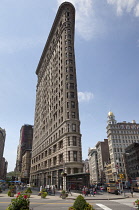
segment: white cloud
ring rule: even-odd
[[[135,16],[139,16],[139,7],[137,1],[138,0],[107,0],[107,3],[115,6],[116,7],[117,15],[119,15],[119,16],[123,14],[123,12],[125,12],[129,13],[133,11],[133,12]]]
[[[85,39],[85,40],[89,40],[94,36],[96,36],[97,31],[97,21],[96,19],[94,10],[93,5],[93,1],[91,0],[70,0],[71,3],[75,6],[76,10],[76,29],[77,33],[79,33],[81,37]],[[57,0],[58,4],[58,6],[64,1],[62,0]]]
[[[139,17],[139,3],[138,3],[135,8],[134,11],[136,17]]]
[[[79,102],[85,102],[83,101],[88,102],[94,98],[94,97],[93,93],[89,92],[78,92],[78,98]]]

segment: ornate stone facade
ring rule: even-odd
[[[74,36],[75,14],[75,9],[71,3],[65,2],[59,8],[51,30],[39,63],[36,72],[38,79],[36,97],[35,120],[34,127],[32,155],[31,168],[31,177],[30,182],[37,186],[44,185],[44,186],[49,184],[56,185],[60,188],[62,185],[62,179],[61,172],[64,170],[67,174],[82,173],[82,160],[81,139],[77,92],[76,71],[74,49]]]
[[[109,149],[111,165],[113,180],[117,180],[117,175],[123,174],[125,175],[124,167],[123,156],[125,152],[126,147],[127,147],[133,143],[139,143],[139,124],[134,121],[134,120],[131,122],[127,122],[125,121],[117,123],[114,116],[115,115],[111,112],[108,113],[108,118],[107,133]]]

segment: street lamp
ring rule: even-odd
[[[65,171],[65,161],[63,161],[63,172],[61,174],[63,177],[63,190],[67,191],[66,190],[66,179],[67,173]]]

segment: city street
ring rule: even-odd
[[[134,209],[133,203],[134,199],[128,199],[124,200],[124,199],[122,200],[102,200],[95,200],[91,201],[90,199],[89,203],[96,209],[94,210],[102,210],[100,209],[109,210],[129,210]],[[45,199],[41,200],[35,199],[33,201],[32,199],[30,206],[32,210],[42,210],[46,209],[53,210],[57,210],[61,209],[64,210],[68,210],[68,207],[72,206],[72,205],[74,201],[72,200],[67,199],[65,200],[51,200]],[[5,210],[8,206],[10,204],[10,200],[9,198],[5,199],[1,199],[0,197],[0,210]]]
[[[129,193],[126,193],[127,198],[123,198],[120,194],[117,198],[117,196],[113,194],[107,194],[105,191],[103,194],[99,194],[99,192],[95,197],[91,196],[92,197],[88,196],[84,198],[88,201],[87,202],[94,206],[92,207],[94,207],[95,210],[133,210],[136,208],[133,206],[133,202],[139,197],[138,194],[139,193],[135,193],[133,199]],[[31,196],[30,201],[30,208],[33,210],[42,210],[46,209],[51,210],[60,210],[58,209],[64,210],[68,210],[69,207],[73,205],[74,201],[79,194],[77,193],[72,193],[72,196],[69,195],[67,199],[62,199],[59,197],[60,193],[61,192],[57,192],[55,196],[47,196],[46,199],[42,199],[39,195],[38,197],[38,192],[36,192],[34,191]],[[5,190],[5,192],[4,192],[0,194],[0,210],[6,210],[6,209],[10,203],[10,202],[12,198],[8,197]]]

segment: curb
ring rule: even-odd
[[[98,198],[94,199],[96,198],[88,199],[84,199],[88,201],[97,200],[116,200],[130,198],[128,197],[122,197],[124,198],[120,197],[122,198]],[[76,200],[76,198],[65,198],[68,200]]]

